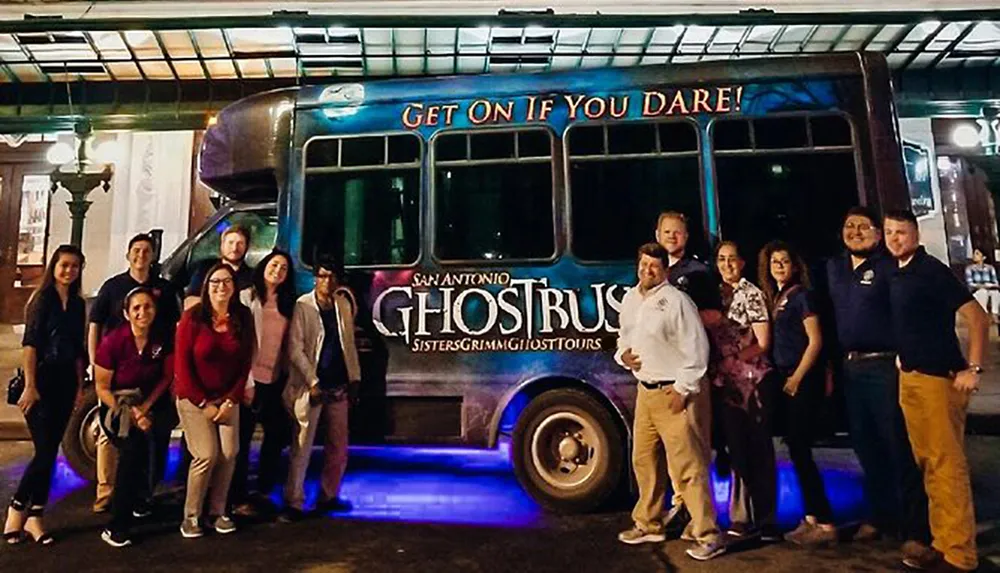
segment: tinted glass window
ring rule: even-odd
[[[545,130],[526,130],[522,132],[497,132],[470,135],[471,159],[458,164],[436,166],[434,201],[435,237],[435,255],[441,260],[476,260],[480,261],[549,258],[555,253],[553,210],[551,139]],[[449,140],[465,139],[464,133],[435,138],[436,160],[442,161],[442,147],[454,148],[455,144]],[[545,137],[546,145],[541,144],[537,134]],[[542,156],[543,160],[523,158]],[[515,138],[530,135],[518,140],[515,150]]]

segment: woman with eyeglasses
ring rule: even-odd
[[[227,499],[239,448],[239,408],[251,366],[255,341],[253,318],[248,309],[239,302],[236,292],[234,271],[222,262],[211,268],[202,286],[200,301],[184,313],[177,330],[175,360],[175,390],[178,412],[192,459],[188,475],[184,517],[180,530],[185,539],[203,536],[201,517],[205,499],[209,493],[209,516],[216,533],[225,534],[235,532],[236,526],[226,512]]]
[[[286,446],[291,436],[291,422],[284,408],[282,397],[287,375],[287,331],[296,301],[296,295],[291,257],[283,251],[275,250],[266,256],[255,269],[252,286],[240,292],[240,300],[252,312],[256,336],[256,344],[251,373],[248,379],[240,414],[240,448],[230,496],[236,516],[252,516],[269,504],[267,496],[278,483],[282,449]],[[264,430],[259,456],[256,489],[252,496],[248,490],[249,456],[250,446],[258,421]]]
[[[812,448],[821,419],[821,409],[825,394],[824,372],[820,359],[823,342],[820,323],[810,286],[809,273],[802,259],[790,245],[774,240],[763,248],[759,256],[758,278],[769,302],[773,327],[772,359],[774,365],[784,377],[782,392],[778,393],[776,407],[784,419],[785,440],[804,500],[805,516],[796,529],[786,534],[785,539],[798,545],[809,546],[834,543],[838,540],[831,507],[825,491],[822,477],[813,457]]]
[[[127,322],[109,332],[102,338],[94,359],[95,387],[100,403],[100,422],[105,433],[118,452],[118,465],[111,505],[112,519],[100,537],[113,548],[131,545],[130,531],[135,511],[143,492],[142,482],[148,479],[151,437],[154,422],[151,410],[172,383],[174,368],[172,337],[161,328],[154,328],[158,297],[150,287],[139,286],[131,290],[124,299],[123,309]]]
[[[25,386],[17,405],[24,414],[35,450],[34,455],[25,470],[8,509],[3,536],[7,544],[15,544],[29,538],[42,545],[50,545],[55,539],[43,529],[42,516],[50,492],[59,446],[75,404],[79,402],[87,360],[85,341],[85,304],[80,295],[81,275],[86,258],[76,246],[62,245],[52,255],[41,283],[31,296],[25,310],[25,329],[22,342]]]

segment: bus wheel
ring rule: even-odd
[[[100,431],[99,420],[99,405],[94,388],[90,385],[85,392],[85,398],[82,406],[74,410],[71,417],[62,441],[62,450],[70,467],[83,479],[92,481],[96,479],[97,436]]]
[[[535,500],[548,509],[568,513],[586,512],[595,509],[606,501],[616,491],[622,477],[625,453],[624,440],[618,425],[606,407],[585,392],[574,389],[558,389],[543,393],[530,402],[519,417],[515,425],[512,444],[515,473],[522,486]]]

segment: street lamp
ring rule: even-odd
[[[89,122],[80,122],[75,128],[77,147],[75,151],[70,145],[64,142],[57,143],[48,151],[47,160],[59,166],[50,174],[51,184],[51,192],[54,193],[61,187],[71,194],[71,200],[67,202],[72,219],[71,244],[82,248],[83,228],[86,214],[92,202],[87,200],[89,193],[100,186],[106,193],[110,188],[110,183],[113,173],[112,163],[102,163],[96,162],[88,157],[88,146],[93,133]]]

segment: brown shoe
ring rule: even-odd
[[[92,509],[93,513],[100,514],[107,513],[110,509],[111,504],[109,499],[97,501],[93,504]]]
[[[232,513],[237,516],[242,517],[254,517],[258,515],[258,511],[252,504],[248,503],[243,503],[234,507]]]
[[[937,551],[927,546],[920,542],[912,540],[908,540],[901,546],[902,559],[902,563],[907,567],[914,570],[930,570],[943,561],[942,555]]]
[[[864,522],[855,533],[852,538],[852,542],[869,542],[878,540],[881,536],[881,532],[877,528],[872,525]]]

